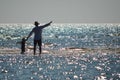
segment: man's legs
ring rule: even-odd
[[[36,48],[37,42],[38,41],[34,40],[34,56],[36,53]]]
[[[39,56],[42,52],[42,43],[41,38],[38,42],[39,50]]]
[[[39,56],[42,52],[42,49],[40,45],[39,48]]]

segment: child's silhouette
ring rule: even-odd
[[[24,54],[25,50],[25,42],[26,42],[25,38],[22,38],[21,45],[21,54]]]
[[[24,54],[25,52],[25,45],[26,39],[23,37],[21,41],[16,43],[21,45],[21,54]]]

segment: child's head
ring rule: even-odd
[[[22,41],[25,41],[25,37],[24,38],[23,36]]]

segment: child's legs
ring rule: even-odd
[[[21,53],[24,53],[25,51],[25,43],[22,43],[21,49]]]

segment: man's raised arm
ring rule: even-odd
[[[49,26],[52,22],[51,20],[50,22],[42,26],[43,28]]]

